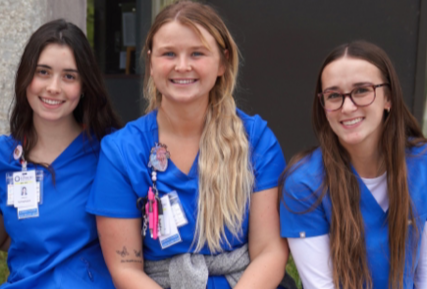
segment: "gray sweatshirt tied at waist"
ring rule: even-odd
[[[186,253],[168,259],[157,261],[144,260],[144,267],[145,273],[163,288],[180,289],[206,289],[208,279],[209,275],[218,276],[224,276],[232,288],[234,288],[250,262],[248,247],[247,243],[241,247],[230,252],[224,252],[215,256],[210,255],[194,254]],[[296,288],[295,284],[290,276],[286,275],[281,284],[288,288]]]

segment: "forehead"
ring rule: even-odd
[[[153,37],[153,49],[171,46],[175,47],[198,46],[208,46],[209,49],[216,46],[216,42],[214,38],[205,28],[198,24],[195,24],[198,32],[192,27],[188,25],[185,25],[176,20],[162,25]]]
[[[39,56],[38,64],[46,64],[51,66],[55,64],[67,66],[67,68],[76,68],[75,58],[73,52],[70,47],[66,45],[54,44],[48,44],[42,51]]]
[[[361,83],[365,82],[372,83],[383,82],[383,77],[381,71],[377,67],[371,63],[365,60],[356,58],[346,57],[342,57],[326,65],[322,73],[321,77],[322,85],[323,89],[334,86],[340,87],[351,86],[356,83]]]

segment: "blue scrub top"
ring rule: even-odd
[[[283,198],[288,208],[281,202],[280,209],[281,237],[298,238],[305,233],[305,237],[311,237],[329,234],[331,219],[331,202],[327,193],[321,203],[314,210],[301,214],[308,209],[313,207],[320,193],[319,188],[323,180],[323,174],[324,170],[321,150],[319,148],[297,164],[295,169],[286,180],[283,191]],[[387,222],[388,210],[384,212],[371,193],[355,171],[361,192],[360,208],[365,224],[365,239],[368,265],[371,273],[374,288],[388,288],[389,267],[388,220]],[[416,219],[419,235],[415,263],[415,269],[419,259],[421,238],[427,217],[427,196],[426,192],[427,184],[427,145],[407,151],[406,161],[408,172],[408,178],[409,192],[415,209]],[[404,280],[404,288],[414,288],[414,277],[411,272],[412,260],[412,251],[407,250]],[[412,226],[410,225],[408,235],[408,247],[413,241]]]
[[[36,168],[44,172],[43,191],[43,203],[39,205],[39,217],[27,219],[18,220],[16,208],[6,205],[7,199],[6,173],[20,171],[21,167],[18,160],[13,159],[13,151],[18,143],[11,136],[0,136],[0,209],[3,216],[6,230],[12,240],[8,253],[8,264],[10,272],[7,282],[2,285],[0,289],[25,288],[40,288],[44,289],[57,288],[114,288],[112,281],[104,261],[98,239],[96,228],[95,217],[84,210],[94,177],[99,153],[99,143],[95,138],[89,142],[86,136],[83,132],[64,150],[52,164],[55,174],[55,185],[52,180],[52,174],[45,168],[39,166]],[[33,170],[35,166],[28,164],[28,170]]]
[[[152,185],[150,168],[148,168],[150,149],[159,141],[157,121],[157,109],[133,122],[128,123],[126,127],[103,139],[99,164],[97,174],[87,206],[87,210],[93,214],[116,218],[141,218],[141,212],[137,210],[136,202],[139,197],[147,196],[148,189]],[[176,255],[194,251],[193,241],[197,217],[198,185],[198,156],[197,156],[189,173],[185,174],[178,169],[170,159],[167,170],[163,172],[157,172],[157,187],[161,196],[174,190],[177,192],[189,223],[182,227],[178,228],[182,242],[162,250],[158,240],[153,240],[150,236],[145,237],[143,247],[144,259],[153,260],[160,260],[172,257]],[[238,115],[242,120],[248,136],[251,148],[251,159],[255,177],[255,192],[277,187],[279,177],[285,166],[285,160],[279,144],[271,130],[267,127],[267,123],[258,116],[249,116],[238,110]],[[242,232],[239,238],[234,237],[226,228],[226,235],[232,247],[222,246],[226,252],[242,246],[248,242],[248,214],[247,212],[242,225]],[[230,288],[224,277],[216,276],[216,278],[210,277],[207,288]],[[210,255],[209,249],[205,246],[200,253]]]

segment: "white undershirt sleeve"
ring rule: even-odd
[[[415,272],[415,279],[414,281],[416,288],[427,288],[427,223],[426,221],[424,228],[421,243],[420,252],[420,256],[419,260],[418,265]]]
[[[306,238],[288,238],[288,243],[294,260],[303,284],[304,289],[334,289],[333,280],[332,265],[329,258],[330,252],[329,235],[321,235],[321,236]]]

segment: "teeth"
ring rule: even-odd
[[[180,84],[187,84],[192,83],[195,81],[193,80],[171,80],[175,83]]]
[[[353,125],[363,120],[361,119],[363,118],[356,118],[358,119],[354,119],[349,121],[343,121],[343,124],[346,125]]]
[[[57,105],[63,102],[59,100],[53,100],[42,98],[40,99],[45,103],[52,105]]]

